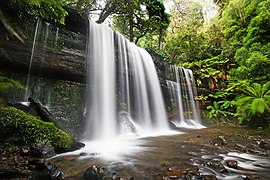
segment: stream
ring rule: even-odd
[[[83,175],[86,169],[95,164],[105,168],[105,176],[117,175],[120,177],[139,179],[232,179],[267,179],[270,175],[270,159],[269,155],[244,153],[237,150],[236,145],[246,147],[256,142],[256,138],[249,134],[243,135],[248,132],[242,129],[226,128],[226,131],[213,128],[208,128],[199,130],[187,130],[186,132],[175,135],[162,136],[138,138],[125,138],[122,144],[117,144],[117,142],[112,142],[106,147],[95,148],[96,144],[87,144],[85,148],[76,152],[59,155],[52,158],[48,161],[54,164],[62,170],[66,179],[83,179]],[[214,140],[220,138],[228,140],[224,144]],[[88,145],[93,146],[92,150]],[[254,150],[252,152],[261,152]]]

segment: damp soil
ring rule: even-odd
[[[205,129],[193,130],[187,130],[181,129],[180,132],[184,132],[184,134],[143,138],[139,139],[141,150],[136,153],[126,154],[119,160],[108,160],[99,157],[97,153],[85,154],[87,153],[71,154],[61,156],[57,156],[47,161],[57,166],[64,174],[65,179],[84,179],[84,174],[87,169],[94,165],[98,165],[104,168],[104,175],[111,178],[116,177],[123,179],[216,179],[267,179],[270,175],[270,136],[269,131],[264,130],[256,130],[240,127],[210,127]]]

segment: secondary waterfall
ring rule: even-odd
[[[197,94],[196,86],[192,71],[191,70],[176,66],[172,65],[168,65],[166,68],[166,73],[169,80],[166,80],[167,85],[169,92],[171,100],[171,106],[178,116],[177,118],[172,121],[177,127],[194,128],[202,128],[205,127],[201,125],[201,120],[199,108],[197,101],[196,102],[194,98],[195,96],[196,98]]]
[[[40,23],[40,19],[38,19],[36,24],[34,36],[33,41],[31,53],[29,64],[28,73],[25,87],[26,87],[25,95],[24,96],[23,100],[26,101],[27,101],[28,98],[30,93],[29,90],[30,72],[31,73],[32,64],[34,56],[36,42],[38,30],[39,30]]]
[[[159,131],[168,130],[168,123],[160,85],[154,64],[150,55],[143,49],[130,42],[120,34],[103,25],[99,25],[94,23],[90,23],[89,37],[87,49],[87,58],[88,68],[87,81],[88,87],[86,107],[86,118],[87,120],[85,128],[84,139],[88,140],[93,139],[110,139],[124,133],[128,130],[131,132],[142,133],[142,134],[154,131]]]

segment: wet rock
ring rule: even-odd
[[[238,162],[235,160],[226,160],[225,163],[228,167],[235,169],[238,169]]]
[[[222,163],[218,161],[209,161],[204,164],[209,167],[210,167],[216,171],[221,173],[225,173],[228,172]]]
[[[130,132],[136,135],[138,135],[138,131],[135,125],[135,124],[130,116],[128,112],[122,111],[121,110],[118,114],[121,125],[121,127],[122,127],[124,131]]]
[[[102,180],[104,176],[104,168],[100,167],[102,166],[97,165],[93,165],[87,169],[86,170],[83,175],[84,179],[85,180]]]
[[[25,112],[29,112],[30,108],[30,102],[19,102],[15,103],[9,103],[10,106],[16,107],[16,108],[21,110]]]
[[[42,120],[46,122],[53,122],[56,126],[57,124],[51,113],[50,113],[48,109],[37,100],[32,99],[34,98],[29,97],[28,100],[31,104],[30,106],[33,108],[41,119]]]
[[[56,147],[55,152],[59,154],[62,153],[73,151],[78,150],[84,147],[85,145],[86,144],[76,141],[73,139],[73,142],[70,148],[57,148]]]
[[[266,150],[270,150],[270,143],[268,143],[263,141],[259,141],[261,142],[258,142],[258,146],[262,149]]]
[[[252,154],[255,154],[263,156],[267,156],[268,154],[269,153],[265,152],[253,149],[248,149],[248,152]]]
[[[87,156],[89,154],[87,153],[83,152],[78,155],[80,156]]]
[[[46,163],[47,170],[48,168],[49,173],[53,179],[64,179],[64,175],[62,171],[59,170],[56,166],[49,163],[47,165]]]
[[[104,177],[103,180],[127,180],[127,179],[117,175],[116,173],[113,173],[112,176]]]
[[[217,146],[220,146],[227,145],[227,143],[223,136],[219,136],[219,137],[212,138],[210,141],[210,144]]]
[[[169,178],[172,179],[177,179],[181,177],[182,173],[180,171],[174,170],[175,171],[170,171],[166,173]]]
[[[37,158],[44,158],[53,157],[51,156],[55,155],[54,147],[51,145],[46,144],[42,143],[35,143],[37,144],[32,144],[30,147],[30,152],[29,152],[32,157]]]
[[[179,129],[171,119],[169,122],[169,125],[170,129],[176,129],[174,130]]]
[[[184,166],[185,167],[172,167],[168,168],[166,172],[163,177],[163,179],[185,179],[189,180],[194,179],[200,179],[200,175],[199,170],[197,166],[192,166],[188,167]]]
[[[261,178],[251,175],[242,175],[242,179],[245,180],[260,180]]]
[[[246,146],[239,144],[235,144],[235,149],[240,151],[243,152],[247,152]]]
[[[64,179],[64,175],[62,171],[57,168],[56,166],[49,163],[48,164],[42,163],[40,163],[37,169],[34,171],[32,173],[28,178],[28,180],[62,180]]]
[[[187,180],[191,179],[189,180],[194,179],[200,179],[200,177],[199,168],[196,166],[192,166],[191,168],[185,169],[187,170],[183,172],[182,177],[184,179],[189,179]]]
[[[39,100],[36,100],[30,97],[28,99],[29,102],[20,102],[12,104],[13,103],[9,103],[9,105],[17,108],[33,116],[38,116],[40,117],[42,121],[47,122],[51,122],[57,125],[57,123],[54,117],[53,116],[46,107],[39,102]]]
[[[201,175],[201,179],[204,180],[218,180],[218,178],[216,176],[212,175]]]

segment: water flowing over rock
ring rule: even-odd
[[[14,14],[1,6],[0,9],[0,69],[2,70],[26,74],[30,72],[32,77],[34,75],[44,77],[79,82],[85,82],[85,61],[84,57],[85,43],[85,36],[88,25],[84,18],[80,17],[69,10],[69,14],[66,19],[66,25],[64,26],[41,21],[42,20],[31,19],[27,22],[23,22]],[[76,25],[75,25],[74,18],[76,21]]]
[[[166,73],[167,79],[166,81],[169,92],[171,99],[171,105],[174,110],[177,117],[177,119],[173,119],[172,123],[177,127],[192,128],[201,128],[205,127],[201,125],[201,120],[199,108],[198,104],[195,99],[197,95],[195,80],[193,76],[193,74],[191,70],[176,66],[172,65],[167,65],[166,68]]]
[[[118,112],[123,111],[127,112],[136,124],[145,131],[168,130],[168,125],[164,103],[158,78],[152,58],[145,50],[138,47],[134,44],[130,42],[121,35],[102,25],[90,23],[90,28],[87,52],[88,52],[87,60],[88,64],[88,89],[87,116],[88,122],[86,126],[85,139],[89,139],[89,137],[100,138],[109,138],[114,137],[122,133],[119,129],[119,123]]]

